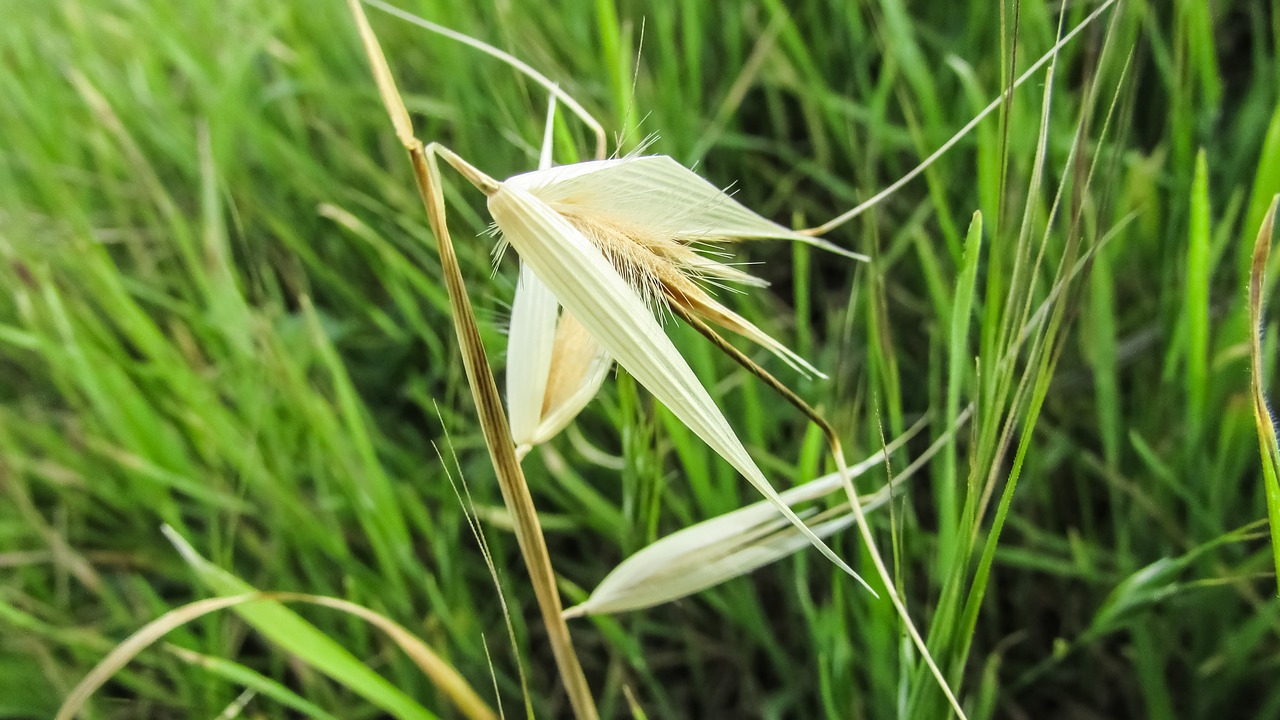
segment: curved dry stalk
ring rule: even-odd
[[[879,551],[869,527],[846,463],[840,439],[833,426],[815,409],[774,376],[726,340],[702,320],[681,308],[678,303],[671,303],[671,310],[716,346],[796,407],[823,432],[835,461],[860,534],[889,597],[914,643],[957,716],[964,720],[966,715],[911,619]]]
[[[334,597],[288,592],[252,592],[237,595],[212,598],[192,602],[169,611],[145,625],[116,646],[69,692],[55,716],[55,720],[70,720],[78,714],[92,695],[113,676],[143,651],[175,629],[212,613],[253,602],[301,602],[323,606],[353,615],[377,627],[389,636],[441,690],[469,720],[495,720],[498,716],[475,692],[458,673],[424,643],[401,625],[382,615],[362,606]]]

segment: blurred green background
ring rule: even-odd
[[[0,564],[0,717],[48,718],[71,687],[120,640],[164,611],[213,593],[159,532],[167,522],[208,559],[259,588],[336,595],[381,611],[417,633],[512,717],[523,712],[517,666],[523,665],[538,718],[568,714],[470,404],[432,241],[406,159],[382,110],[345,3],[2,0],[0,31]],[[1280,2],[1123,1],[1064,50],[1051,77],[1041,73],[922,177],[828,239],[874,256],[868,265],[769,242],[744,247],[741,258],[773,287],[724,300],[832,375],[825,383],[778,374],[834,420],[856,460],[930,411],[935,438],[959,408],[976,401],[976,418],[891,510],[872,517],[910,607],[974,718],[1280,717],[1280,619],[1248,386],[1247,265],[1254,237],[1280,181]],[[912,2],[399,2],[407,10],[507,49],[561,84],[631,150],[644,138],[779,223],[820,223],[886,186],[947,140],[1055,40],[1060,3]],[[604,717],[628,716],[624,687],[652,717],[941,717],[947,707],[905,643],[893,611],[808,552],[678,604],[571,625]],[[577,601],[621,559],[665,533],[756,500],[753,490],[621,373],[570,430],[524,462],[568,601]],[[374,718],[386,712],[257,635],[237,615],[221,614],[184,626],[117,675],[90,704],[95,718],[215,717],[252,686],[242,716]],[[535,167],[546,94],[503,64],[373,9],[369,14],[424,139],[439,140],[497,178]],[[792,409],[688,329],[667,325],[776,486],[790,486],[828,469],[820,436]],[[512,255],[492,272],[482,197],[450,175],[451,226],[498,373],[516,268]],[[326,609],[296,609],[431,716],[458,716],[394,645],[359,621]],[[446,474],[465,479],[481,514],[512,614],[514,652],[491,581]],[[561,117],[556,160],[591,152],[580,125]],[[853,532],[834,546],[869,572]],[[1069,29],[1098,5],[1069,3],[1064,22]],[[891,460],[897,472],[929,443],[921,438]]]

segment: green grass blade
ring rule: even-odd
[[[1188,441],[1186,446],[1189,450],[1196,447],[1199,436],[1206,420],[1205,413],[1208,390],[1209,334],[1209,304],[1210,278],[1212,271],[1210,254],[1211,238],[1208,175],[1208,163],[1205,152],[1202,148],[1196,157],[1190,204],[1190,231],[1186,263],[1184,321],[1186,325],[1186,376]]]
[[[1259,230],[1254,248],[1248,303],[1252,329],[1251,336],[1251,395],[1259,440],[1268,516],[1270,522],[1273,559],[1280,591],[1280,441],[1277,437],[1276,425],[1263,389],[1262,319],[1265,293],[1267,261],[1270,253],[1276,209],[1280,199],[1280,194],[1273,199]]]
[[[983,220],[980,212],[974,212],[965,239],[963,259],[951,307],[946,400],[946,428],[953,427],[959,415],[962,389],[971,385],[967,382],[971,361],[969,337],[982,245]],[[957,498],[959,478],[957,470],[957,451],[954,443],[943,450],[942,457],[942,469],[935,487],[940,521],[939,531],[939,544],[942,549],[938,558],[940,568],[950,568],[960,547],[957,536],[957,530],[960,524]]]

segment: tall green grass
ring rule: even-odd
[[[0,717],[48,717],[87,669],[138,626],[209,591],[159,530],[167,522],[210,561],[256,588],[338,596],[382,612],[418,634],[507,713],[521,713],[520,666],[539,718],[567,713],[500,503],[461,372],[436,259],[407,164],[384,117],[344,3],[59,1],[8,3],[0,46],[0,484]],[[877,524],[909,606],[975,717],[1280,717],[1274,686],[1280,621],[1249,379],[1250,324],[1245,294],[1255,236],[1280,182],[1280,4],[1125,1],[1060,55],[1052,79],[1030,83],[940,162],[882,206],[828,237],[875,257],[866,265],[772,244],[745,246],[743,256],[774,288],[725,301],[811,358],[832,380],[791,381],[844,431],[850,454],[869,454],[927,411],[936,437],[968,403],[977,408],[971,428]],[[819,223],[898,178],[1003,90],[1009,76],[1054,43],[1059,3],[764,2],[717,3],[400,3],[408,10],[511,50],[583,100],[630,149],[645,138],[779,222]],[[808,553],[672,606],[572,626],[604,717],[628,715],[627,689],[650,717],[943,717],[946,706],[903,637],[894,612]],[[619,560],[664,533],[755,500],[750,487],[624,375],[563,436],[525,461],[568,601],[577,600]],[[185,626],[114,678],[92,704],[97,717],[215,716],[251,686],[248,714],[377,717],[379,708],[269,644],[236,615],[219,615]],[[534,167],[546,100],[539,89],[501,65],[380,13],[371,16],[424,138],[440,140],[497,178]],[[792,410],[688,329],[669,329],[780,487],[826,472],[821,438]],[[515,265],[491,273],[482,200],[460,183],[447,189],[456,241],[493,358],[501,358]],[[303,606],[293,609],[432,715],[452,717],[448,702],[390,642],[357,620]],[[446,472],[466,478],[511,607],[516,648]],[[587,146],[582,129],[566,119],[557,130],[561,162]],[[1274,387],[1276,345],[1266,333],[1261,366]],[[869,569],[851,532],[835,547]],[[1069,3],[1063,25],[1071,28],[1093,7]],[[891,458],[897,471],[927,442]]]

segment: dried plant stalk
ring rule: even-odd
[[[66,696],[54,720],[71,720],[81,713],[91,696],[139,654],[159,641],[170,632],[206,615],[252,603],[306,603],[334,609],[362,619],[385,633],[395,642],[469,720],[497,720],[498,716],[450,665],[446,663],[427,645],[402,626],[383,615],[364,607],[339,598],[301,593],[283,592],[268,593],[256,591],[199,600],[170,610],[141,628],[113,648]],[[179,550],[183,551],[184,540],[179,539]]]
[[[454,317],[454,323],[469,385],[504,502],[512,518],[522,556],[529,574],[551,648],[575,717],[579,720],[596,720],[598,713],[567,627],[551,561],[536,512],[513,442],[497,385],[491,371],[445,219],[445,207],[434,153],[429,154],[413,133],[411,121],[391,75],[388,64],[357,0],[349,0],[380,92],[400,140],[409,152],[417,186],[438,244],[441,266]]]
[[[409,149],[417,184],[438,242],[441,264],[454,316],[454,322],[469,384],[504,502],[512,517],[518,541],[562,680],[577,718],[581,720],[598,718],[598,714],[569,633],[549,554],[528,486],[514,445],[497,386],[489,365],[444,217],[444,200],[439,184],[439,172],[434,155],[427,155],[420,143]]]

